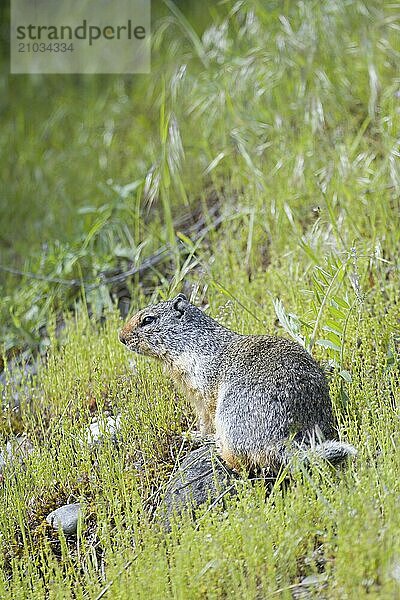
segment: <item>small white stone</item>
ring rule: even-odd
[[[46,517],[46,521],[55,529],[58,530],[60,526],[65,535],[71,535],[76,534],[79,517],[82,513],[82,509],[80,503],[71,504],[62,506],[53,511]]]
[[[318,574],[310,575],[302,579],[301,584],[303,586],[309,586],[320,585],[326,582],[328,576],[324,573],[320,574]]]
[[[103,421],[93,423],[89,426],[87,435],[87,439],[89,446],[93,446],[102,442],[105,436],[109,436],[114,442],[117,440],[117,436],[120,429],[121,416],[117,415],[116,417],[109,416]]]

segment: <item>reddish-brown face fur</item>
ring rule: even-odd
[[[139,326],[142,315],[142,311],[139,311],[141,312],[135,314],[131,318],[125,325],[120,332],[119,336],[121,341],[126,338]]]
[[[120,341],[129,349],[140,354],[166,359],[166,357],[181,349],[177,347],[182,339],[184,341],[185,335],[184,336],[186,317],[186,310],[190,305],[185,296],[179,295],[171,300],[147,307],[134,315],[121,330],[119,336]]]
[[[157,331],[159,328],[159,322],[157,322],[144,328],[142,327],[143,319],[147,316],[151,316],[155,313],[150,307],[139,312],[132,316],[119,333],[119,338],[122,343],[126,345],[128,349],[141,354],[153,356],[159,356],[161,348],[157,348],[157,343],[153,345],[152,340],[154,337],[158,338]]]

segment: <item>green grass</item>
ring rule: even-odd
[[[95,598],[110,582],[109,598],[291,598],[293,586],[306,576],[324,571],[327,577],[323,594],[328,598],[394,598],[400,595],[399,570],[399,320],[400,174],[398,158],[399,101],[399,7],[390,2],[325,2],[255,2],[207,6],[207,26],[200,27],[190,10],[184,17],[168,2],[163,20],[153,23],[153,72],[148,77],[2,77],[1,177],[6,191],[1,200],[0,265],[27,275],[1,271],[0,325],[6,363],[18,351],[41,353],[38,375],[19,384],[22,401],[19,411],[4,407],[0,427],[3,445],[11,432],[25,432],[37,448],[24,464],[6,468],[1,484],[0,533],[1,553],[0,598]],[[241,481],[238,496],[224,510],[202,511],[197,526],[185,519],[165,535],[150,518],[179,453],[181,432],[192,427],[194,413],[154,362],[129,355],[116,338],[121,321],[114,303],[124,285],[131,298],[131,310],[184,288],[213,316],[239,332],[290,335],[308,347],[321,362],[331,367],[330,385],[341,436],[359,449],[358,460],[340,475],[315,468],[308,478],[299,473],[286,494],[276,488],[267,500],[262,485]],[[46,514],[66,501],[82,501],[86,514],[76,543],[61,538],[44,523]],[[122,441],[116,448],[109,440],[93,454],[86,441],[86,430],[94,414],[100,418],[109,413],[122,415]],[[137,265],[166,245],[169,259],[122,285],[103,285],[98,274]],[[179,219],[185,214],[202,215],[210,228],[198,240]],[[75,287],[55,280],[79,281]],[[59,333],[60,314],[66,327]]]

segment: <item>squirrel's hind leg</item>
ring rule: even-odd
[[[216,439],[216,446],[219,454],[227,466],[231,469],[238,472],[242,471],[253,472],[257,472],[261,469],[266,473],[272,476],[278,474],[282,467],[287,464],[287,455],[283,444],[276,443],[261,449],[259,448],[247,449],[235,447],[230,443],[226,437],[217,432]]]
[[[227,467],[236,472],[240,472],[247,468],[248,466],[245,461],[238,456],[233,453],[229,448],[225,448],[220,446],[217,440],[217,446],[218,452]]]

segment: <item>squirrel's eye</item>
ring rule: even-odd
[[[145,316],[141,322],[141,326],[145,326],[150,324],[154,322],[156,319],[156,317],[154,316]]]

